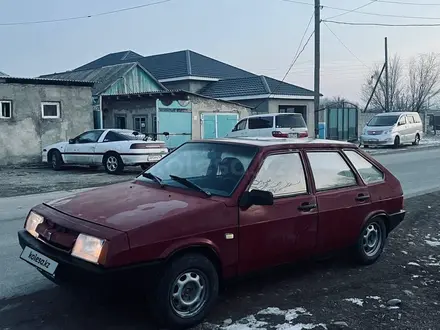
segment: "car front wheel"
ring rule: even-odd
[[[61,168],[63,164],[63,162],[61,154],[58,150],[54,150],[50,152],[50,160],[51,168],[56,171],[59,171]]]
[[[370,219],[364,226],[358,239],[355,249],[355,256],[358,262],[362,264],[367,265],[374,263],[380,256],[384,248],[387,236],[385,223],[381,217],[375,217],[377,218]]]
[[[112,174],[118,174],[122,172],[124,168],[124,165],[120,155],[114,152],[112,152],[105,155],[103,160],[103,164],[105,168],[107,173]]]
[[[156,318],[159,324],[172,329],[177,329],[188,328],[202,322],[217,298],[219,286],[219,280],[217,270],[211,261],[205,256],[198,254],[188,254],[172,261],[167,266],[165,272],[160,281],[157,289],[153,307]]]

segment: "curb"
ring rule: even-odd
[[[413,151],[415,152],[425,150],[440,149],[440,143],[439,145],[435,145],[409,146],[404,148],[398,149],[387,149],[373,150],[369,149],[361,148],[363,151],[372,155],[376,155],[395,154],[404,153]]]

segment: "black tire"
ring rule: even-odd
[[[148,169],[153,165],[149,163],[144,163],[146,164],[141,164],[140,166],[143,171],[147,170]]]
[[[100,167],[97,165],[89,165],[89,168],[92,170],[96,170]]]
[[[106,154],[105,153],[103,160],[103,164],[107,173],[112,174],[119,174],[123,171],[124,167],[124,164],[119,154],[115,152],[110,152]]]
[[[364,265],[368,265],[372,264],[377,261],[380,256],[381,255],[385,245],[387,237],[387,230],[384,221],[382,217],[376,217],[367,221],[367,222],[362,229],[355,246],[354,255],[355,258],[358,263]],[[373,245],[375,237],[378,241]]]
[[[414,146],[419,145],[420,141],[420,135],[418,134],[416,134],[414,142],[412,143]]]
[[[48,160],[50,163],[51,168],[56,171],[59,171],[61,168],[63,164],[63,162],[61,154],[59,150],[51,150],[48,155]]]
[[[369,145],[364,145],[364,148],[367,149],[369,148]]]
[[[400,146],[400,137],[398,136],[396,136],[394,140],[394,142],[393,147],[395,148],[399,148]]]
[[[219,279],[217,271],[212,262],[206,257],[200,254],[188,254],[170,261],[165,270],[157,286],[152,307],[157,323],[169,329],[186,329],[201,323],[212,307],[217,299],[219,287]],[[194,308],[193,315],[179,315],[179,306],[174,305],[179,301],[177,297],[173,299],[172,296],[178,287],[177,282],[180,278],[183,282],[187,279],[193,279],[188,283],[183,285],[179,290],[192,290],[187,293],[187,297],[194,293],[192,292],[197,287],[197,283],[204,283],[201,294],[202,306],[196,301]],[[200,281],[194,280],[196,275],[199,277]],[[186,301],[180,293],[180,299]]]

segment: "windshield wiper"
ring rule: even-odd
[[[172,180],[176,181],[189,188],[191,188],[198,191],[203,193],[210,198],[211,194],[210,192],[205,190],[199,186],[185,178],[180,177],[173,175],[169,175]]]
[[[162,189],[164,186],[163,182],[162,184],[162,179],[156,176],[149,172],[146,172],[142,173],[142,176],[148,179],[150,179],[159,184],[161,187]]]

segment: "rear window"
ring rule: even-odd
[[[250,129],[258,129],[273,128],[273,116],[265,116],[263,117],[255,117],[249,118],[248,123],[249,130]]]
[[[369,184],[373,183],[382,182],[384,179],[384,174],[371,163],[363,157],[354,151],[345,150],[344,152],[361,176],[365,183]]]
[[[276,128],[302,128],[306,127],[306,124],[301,114],[291,114],[287,115],[280,115],[276,116]]]

